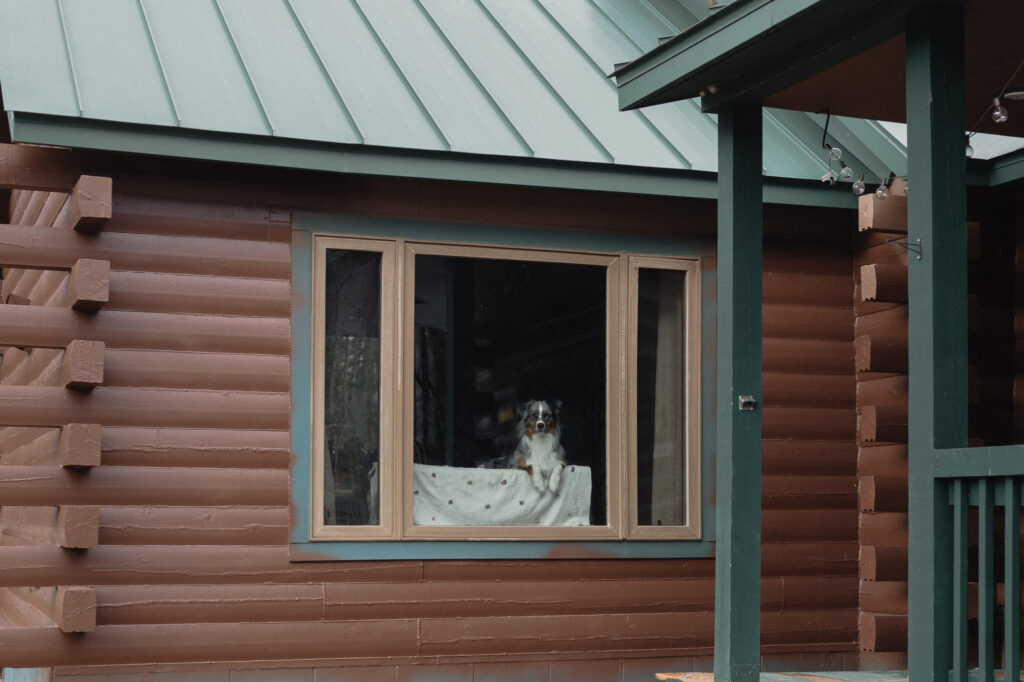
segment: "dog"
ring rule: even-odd
[[[560,419],[561,401],[530,400],[520,405],[516,411],[518,422],[516,426],[516,446],[513,452],[489,462],[487,468],[518,468],[526,471],[537,491],[542,494],[547,490],[558,492],[562,470],[566,464],[565,451],[560,442],[562,429]]]

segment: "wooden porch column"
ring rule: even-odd
[[[714,664],[715,680],[758,681],[760,669],[760,642],[761,414],[761,359],[762,209],[762,115],[760,103],[728,103],[719,111],[718,240],[718,376],[717,385],[716,562]],[[741,408],[739,396],[751,396],[755,402],[753,409]]]
[[[958,4],[931,3],[908,13],[906,39],[906,102],[908,130],[908,238],[913,246],[920,238],[922,258],[909,254],[908,283],[909,309],[909,576],[909,669],[911,680],[947,680],[952,661],[952,545],[952,520],[945,483],[932,477],[936,450],[967,446],[967,301],[965,153],[964,9]]]

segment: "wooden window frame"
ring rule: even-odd
[[[641,540],[701,540],[701,501],[700,258],[478,244],[442,241],[316,234],[312,236],[313,258],[310,457],[310,542],[365,541],[550,541],[559,542]],[[542,526],[418,526],[413,524],[412,493],[412,458],[405,445],[413,442],[413,393],[403,385],[413,372],[415,258],[419,255],[430,255],[595,265],[606,267],[606,500],[608,512],[606,525],[578,527]],[[324,472],[324,355],[325,263],[328,248],[381,253],[381,371],[380,411],[380,514],[378,526],[325,525],[323,518]],[[686,524],[676,526],[642,526],[637,523],[636,380],[637,282],[640,268],[676,270],[686,272],[685,297],[686,455]]]

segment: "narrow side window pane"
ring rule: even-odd
[[[381,327],[381,253],[339,249],[327,249],[325,262],[324,359],[324,525],[377,525],[379,521]]]
[[[638,524],[642,526],[677,526],[686,524],[686,346],[685,271],[639,268],[638,285],[637,374],[637,484]]]
[[[427,255],[418,255],[415,262],[414,419],[414,523],[418,525],[561,526],[606,525],[607,267],[594,265]],[[555,465],[554,459],[563,457],[567,466]]]

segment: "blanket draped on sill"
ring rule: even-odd
[[[504,526],[589,526],[591,491],[591,471],[589,467],[574,465],[565,466],[557,494],[547,490],[539,494],[524,470],[506,469],[463,468],[416,464],[413,471],[414,507],[414,521],[415,525]]]

